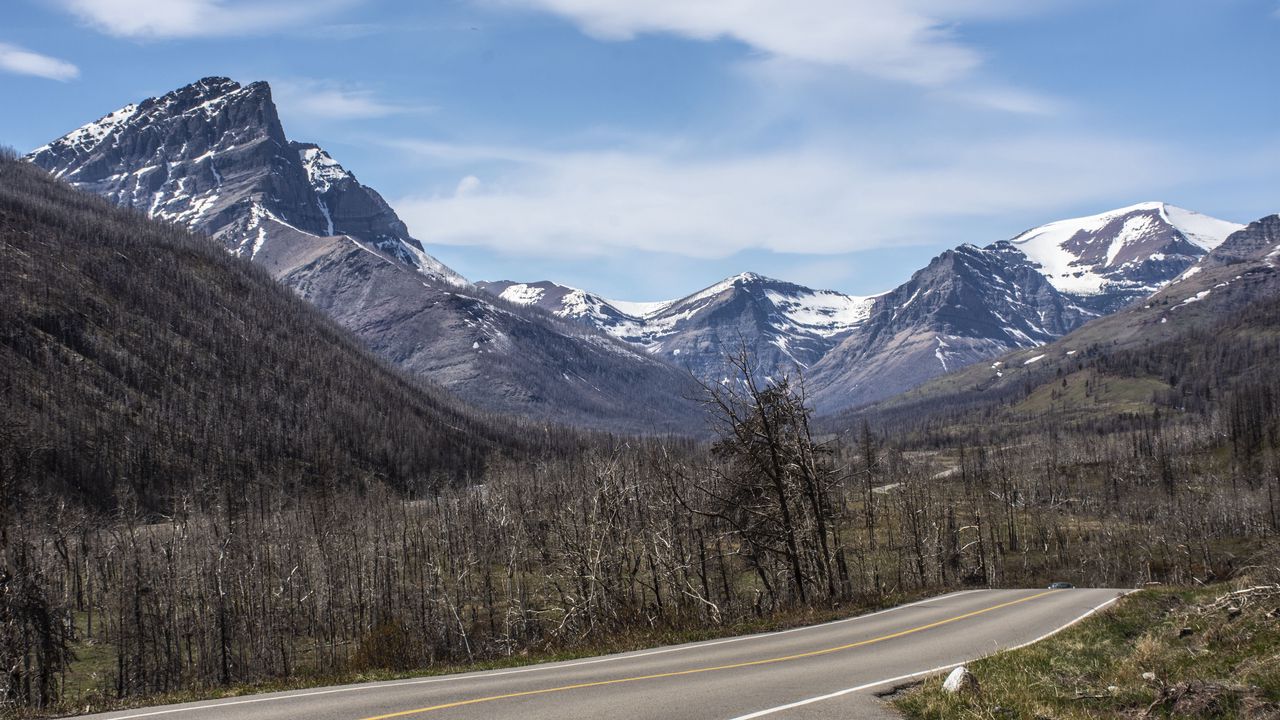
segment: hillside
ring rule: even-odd
[[[1089,720],[1106,717],[1226,718],[1269,719],[1280,713],[1280,667],[1274,660],[1280,644],[1280,623],[1275,622],[1280,583],[1275,570],[1264,569],[1277,560],[1275,548],[1257,554],[1262,568],[1233,581],[1192,589],[1150,588],[1124,597],[1118,604],[1049,639],[1025,648],[995,654],[966,666],[979,682],[980,693],[948,693],[942,688],[944,674],[924,681],[920,687],[896,699],[897,708],[913,720],[975,720],[996,717],[1050,717],[1065,720]]]
[[[467,409],[440,391],[408,381],[363,350],[355,340],[247,260],[232,257],[205,239],[75,190],[34,167],[8,156],[0,160],[0,341],[0,456],[12,477],[29,489],[102,507],[135,503],[145,509],[167,509],[181,498],[198,502],[231,486],[356,486],[375,478],[408,490],[460,480],[479,472],[492,455],[520,451],[514,431]]]

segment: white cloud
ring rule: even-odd
[[[626,40],[643,33],[669,33],[700,40],[733,39],[772,56],[847,68],[874,76],[931,86],[964,77],[982,62],[979,52],[959,40],[953,26],[963,20],[1022,11],[1027,6],[1010,0],[718,0],[714,2],[684,0],[478,0],[491,5],[528,8],[552,13],[571,19],[587,33],[603,39]]]
[[[409,106],[381,100],[372,89],[321,80],[309,79],[283,79],[271,81],[273,96],[283,115],[291,119],[303,120],[313,118],[333,120],[372,119],[410,112],[424,112],[432,109],[425,106]]]
[[[623,250],[652,251],[715,259],[753,248],[792,253],[833,254],[903,243],[954,243],[985,239],[953,236],[957,221],[1034,215],[1044,220],[1063,207],[1091,204],[1101,209],[1122,203],[1120,199],[1148,195],[1183,178],[1183,170],[1168,159],[1175,155],[1142,143],[1102,141],[1072,136],[1030,136],[952,145],[919,141],[909,151],[892,156],[870,145],[856,146],[829,139],[788,150],[696,159],[678,153],[633,151],[538,152],[529,150],[405,143],[400,145],[439,166],[442,161],[466,166],[468,160],[496,167],[482,186],[468,187],[468,191],[404,198],[395,207],[425,243],[486,246],[509,252],[565,258],[604,255]]]
[[[310,21],[350,4],[352,0],[57,0],[69,11],[91,26],[108,34],[123,37],[154,39],[259,34],[274,31],[295,23]]]
[[[0,71],[61,81],[71,80],[79,76],[80,72],[77,66],[69,62],[37,53],[6,43],[0,43]]]
[[[473,194],[480,188],[482,183],[479,178],[474,175],[468,175],[460,180],[454,192],[456,197],[461,197]]]
[[[1004,87],[984,87],[980,86],[960,89],[946,94],[958,101],[980,107],[1014,114],[1048,116],[1061,114],[1067,104],[1061,100],[1042,94]]]

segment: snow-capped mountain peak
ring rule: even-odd
[[[1107,312],[1154,291],[1184,271],[1241,226],[1160,202],[1145,202],[1093,215],[1057,221],[1024,232],[1009,241],[995,245],[1018,250],[1034,263],[1057,290],[1095,306],[1094,310]]]

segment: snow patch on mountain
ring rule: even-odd
[[[624,314],[637,319],[648,318],[661,312],[676,302],[675,300],[643,302],[625,301],[601,298],[608,304],[617,309]]]
[[[325,151],[316,145],[301,145],[299,149],[299,155],[311,183],[318,193],[326,193],[334,183],[346,179],[352,179],[352,175],[347,171]]]
[[[104,140],[115,132],[117,128],[125,124],[137,113],[138,105],[129,104],[95,121],[82,126],[54,142],[37,148],[32,154],[49,151],[56,145],[62,145],[81,154],[86,154],[92,151]]]
[[[545,290],[525,284],[516,284],[500,292],[499,297],[504,300],[519,305],[534,305],[538,303],[545,293]]]
[[[833,291],[811,291],[792,294],[767,289],[764,295],[793,323],[799,327],[813,332],[823,337],[830,337],[847,331],[866,321],[870,314],[876,296],[863,297],[846,295]]]
[[[1180,231],[1187,239],[1207,252],[1217,247],[1231,234],[1245,227],[1241,224],[1222,220],[1171,205],[1161,204],[1163,214],[1166,220]]]

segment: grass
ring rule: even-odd
[[[1171,389],[1165,382],[1149,377],[1125,377],[1101,375],[1090,369],[1072,373],[1061,379],[1041,384],[1028,396],[1012,408],[1012,414],[1020,416],[1041,416],[1045,413],[1062,411],[1082,413],[1150,413],[1155,406],[1152,399],[1156,394]]]
[[[1228,594],[1251,586],[1246,580],[1194,590],[1150,589],[1124,598],[1116,605],[1047,640],[1024,649],[1002,653],[968,665],[981,685],[977,693],[951,695],[942,690],[942,678],[932,678],[894,701],[899,710],[914,720],[1024,718],[1032,719],[1137,718],[1280,718],[1280,585],[1236,595]]]

